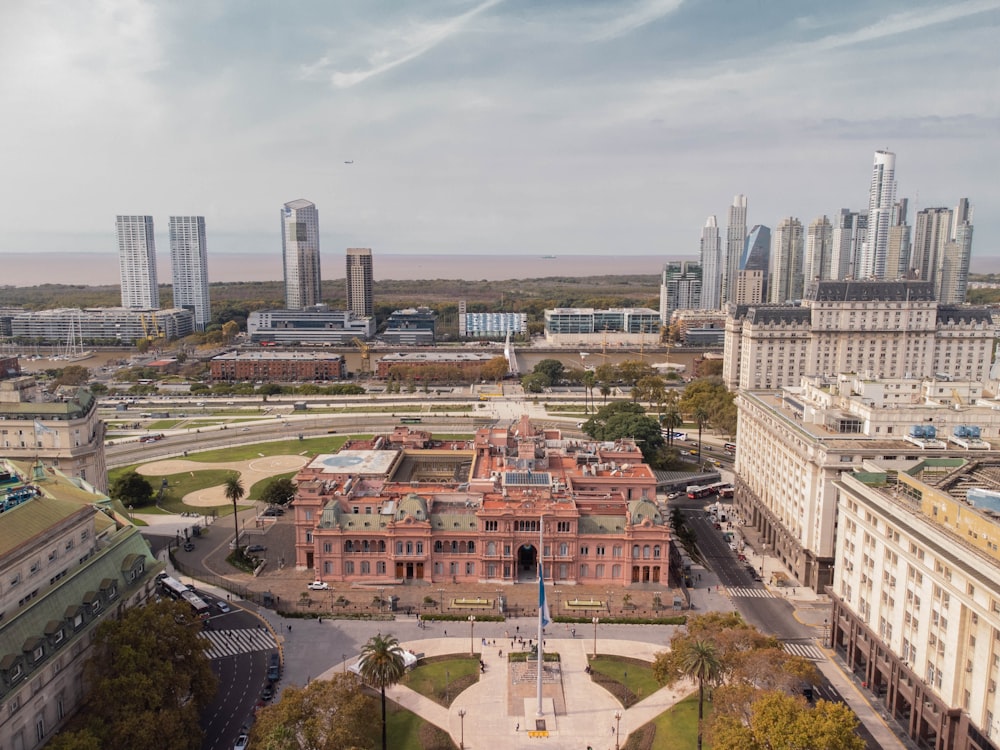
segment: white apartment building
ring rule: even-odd
[[[146,338],[157,333],[168,341],[190,335],[194,330],[194,313],[186,309],[172,308],[159,310],[114,308],[61,308],[38,311],[2,313],[0,319],[9,325],[12,337],[16,342],[35,343],[64,344],[72,336],[78,335],[84,345],[118,345]]]
[[[812,284],[801,305],[732,306],[726,323],[724,379],[731,390],[738,388],[757,390],[797,385],[801,377],[855,372],[874,378],[928,377],[940,372],[959,380],[982,381],[988,377],[997,327],[989,308],[941,304],[934,299],[932,283],[913,281],[822,281]]]
[[[159,296],[155,249],[154,225],[152,216],[132,216],[118,215],[116,219],[116,230],[119,258],[122,308],[131,309],[155,310],[159,308]]]
[[[459,336],[463,338],[502,338],[508,334],[523,334],[528,332],[527,313],[501,312],[478,312],[474,313],[464,312],[464,300],[460,304],[459,317]]]
[[[920,747],[961,750],[995,749],[1000,732],[1000,701],[997,690],[1000,672],[1000,458],[993,452],[947,459],[929,458],[911,463],[904,469],[873,462],[836,480],[838,518],[835,577],[829,589],[833,599],[831,643],[849,667]]]
[[[120,514],[101,512],[100,507],[112,511],[109,499],[85,483],[71,479],[39,462],[22,462],[0,459],[0,610],[4,613],[0,630],[0,747],[33,750],[44,746],[79,708],[85,695],[84,666],[90,654],[95,630],[102,622],[146,601],[154,590],[154,577],[159,565],[137,528]]]
[[[833,582],[834,546],[837,526],[835,481],[844,473],[868,461],[881,461],[893,466],[931,456],[959,458],[1000,449],[1000,401],[983,399],[980,382],[943,379],[869,379],[851,373],[832,378],[803,378],[798,387],[764,391],[740,390],[737,397],[738,441],[734,506],[746,525],[759,531],[765,552],[802,583],[820,592]],[[972,427],[979,429],[976,441],[964,435]],[[933,426],[936,435],[932,438],[924,433]]]
[[[174,307],[191,310],[194,315],[194,326],[197,331],[204,331],[211,318],[207,261],[207,245],[204,216],[170,216],[169,221],[169,233],[173,286]]]

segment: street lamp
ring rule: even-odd
[[[474,626],[476,619],[475,615],[471,615],[467,618],[470,624],[470,654],[474,654],[474,644],[473,640],[474,630]]]
[[[627,678],[628,674],[626,669],[623,674],[624,694],[623,703],[628,707],[628,697]]]
[[[438,589],[439,597],[439,612],[443,612],[444,590],[442,589]]]
[[[616,711],[614,716],[616,723],[616,729],[615,733],[616,737],[615,750],[620,750],[619,737],[620,739],[620,721],[622,716],[621,711]]]
[[[459,709],[458,714],[460,718],[460,750],[464,750],[464,718],[466,714],[465,709]]]
[[[450,671],[446,669],[446,703],[450,706]]]
[[[593,656],[593,658],[596,658],[597,648],[597,627],[600,621],[599,617],[592,617],[592,622],[594,626]]]
[[[343,672],[346,674],[347,670],[346,654],[342,653]]]

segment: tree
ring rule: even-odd
[[[233,474],[224,482],[224,493],[226,498],[232,502],[233,510],[235,535],[234,540],[234,549],[237,549],[239,545],[239,535],[238,512],[237,503],[245,496],[245,490],[241,482],[238,474]]]
[[[564,369],[564,365],[558,360],[554,359],[543,359],[534,366],[532,373],[542,373],[547,377],[548,381],[547,385],[550,386],[558,383],[562,378]]]
[[[597,412],[584,426],[585,432],[595,439],[609,441],[625,437],[634,438],[643,454],[644,460],[648,463],[653,461],[663,443],[663,439],[658,421],[646,415],[644,407],[630,401],[620,401],[601,407]]]
[[[240,325],[236,322],[231,320],[223,324],[222,329],[222,335],[226,343],[231,343],[240,330]]]
[[[533,372],[526,375],[522,378],[522,386],[527,393],[541,393],[549,384],[549,378],[543,373]]]
[[[381,742],[382,750],[387,750],[386,700],[385,691],[386,687],[396,684],[402,678],[405,669],[402,650],[397,639],[392,636],[383,636],[379,633],[371,638],[362,649],[360,660],[360,673],[365,682],[381,691]]]
[[[698,640],[689,643],[684,651],[680,656],[680,668],[686,676],[697,681],[699,692],[697,746],[698,750],[702,749],[703,727],[703,714],[705,684],[714,685],[720,678],[722,670],[718,657],[715,645],[708,641]]]
[[[589,413],[593,398],[593,390],[597,381],[595,372],[591,370],[586,370],[581,378],[585,389],[585,413]]]
[[[370,717],[375,708],[374,701],[353,675],[337,673],[329,680],[314,679],[302,688],[290,686],[282,690],[281,700],[259,711],[251,732],[251,747],[260,747],[266,750],[342,750],[346,748],[366,748],[372,745],[375,739]]]
[[[675,407],[668,407],[660,418],[660,425],[665,428],[668,434],[667,439],[667,445],[673,445],[673,434],[683,423],[680,413]]]
[[[53,385],[58,386],[68,385],[69,386],[76,386],[85,384],[90,378],[90,371],[85,367],[78,365],[68,365],[57,372]]]
[[[712,738],[714,750],[798,750],[802,748],[821,748],[825,750],[864,750],[866,743],[855,731],[859,721],[847,705],[820,700],[813,709],[802,698],[791,696],[779,691],[767,691],[756,695],[749,720],[744,721],[729,715],[718,716],[713,723]]]
[[[167,747],[183,750],[195,750],[201,746],[202,734],[199,728],[199,714],[212,698],[216,689],[216,681],[205,653],[205,642],[199,635],[201,625],[186,603],[165,600],[126,610],[121,619],[107,619],[96,629],[93,653],[85,666],[85,676],[90,688],[80,714],[83,718],[83,726],[63,741],[62,747],[74,750],[86,750],[90,737],[97,737],[100,747],[126,747],[139,750]]]
[[[260,499],[264,502],[273,505],[286,505],[294,496],[297,488],[295,483],[291,478],[285,477],[273,479],[266,485],[261,494]]]
[[[115,479],[109,489],[109,495],[112,499],[120,501],[123,505],[144,506],[152,503],[153,489],[149,481],[134,471],[129,471]]]
[[[508,362],[504,356],[496,356],[485,363],[480,370],[481,378],[496,381],[500,380],[509,372]]]
[[[698,430],[698,452],[699,462],[703,461],[702,438],[703,427],[708,422],[708,413],[703,407],[697,407],[693,414],[693,418],[696,423]]]

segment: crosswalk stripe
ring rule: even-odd
[[[789,654],[803,657],[810,660],[817,661],[821,661],[825,658],[823,653],[817,646],[809,644],[793,643],[783,643],[783,649]]]
[[[766,589],[751,588],[743,587],[730,587],[728,590],[729,595],[733,597],[756,598],[774,598],[774,595]]]
[[[212,645],[205,651],[211,660],[244,653],[274,649],[277,645],[271,632],[267,630],[255,629],[239,629],[237,630],[220,630],[202,631],[201,636],[207,639]]]

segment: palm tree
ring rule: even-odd
[[[239,548],[239,529],[237,511],[237,504],[245,495],[245,490],[241,482],[238,474],[233,474],[225,480],[224,489],[225,497],[232,502],[234,513],[234,527],[235,531],[234,544],[234,550]]]
[[[611,386],[607,383],[601,383],[600,387],[599,389],[603,397],[603,402],[606,406],[608,396],[611,392]]]
[[[702,749],[702,732],[704,693],[706,684],[715,684],[721,676],[721,665],[715,645],[709,641],[698,640],[689,644],[681,657],[680,668],[687,677],[698,681],[699,691],[697,749]]]
[[[596,374],[591,370],[586,370],[583,375],[582,380],[585,390],[585,413],[589,413],[588,393],[591,402],[596,381]]]
[[[707,411],[703,408],[699,407],[694,411],[693,416],[698,428],[698,456],[699,464],[704,463],[702,448],[702,433],[704,425],[707,423],[709,417]]]
[[[667,430],[668,434],[667,443],[673,445],[673,432],[684,423],[679,410],[675,407],[670,406],[660,418],[661,426]]]
[[[378,688],[381,693],[381,711],[382,727],[381,732],[382,750],[387,750],[386,700],[385,689],[399,682],[405,672],[405,667],[401,648],[397,639],[393,636],[383,636],[379,633],[368,640],[362,649],[359,666],[361,676],[367,684]]]

